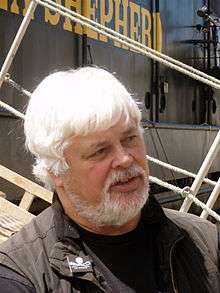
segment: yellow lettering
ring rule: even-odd
[[[109,1],[100,1],[100,23],[105,26],[106,26],[106,23],[108,23],[112,20],[113,14],[113,4],[112,0],[107,0]],[[106,36],[102,35],[100,35],[99,38],[102,41],[107,42],[108,40],[108,38]],[[106,10],[108,6],[108,13]],[[105,4],[108,2],[108,5]]]
[[[142,7],[141,9],[142,23],[142,44],[145,45],[150,46],[148,47],[152,48],[152,42],[151,33],[152,25],[151,16],[150,12],[146,9]]]
[[[75,24],[73,30],[73,25],[68,17],[65,17],[65,19],[64,23],[63,28],[68,31],[73,31],[79,34],[82,34],[82,28],[80,24],[78,23]],[[81,0],[65,0],[65,7],[71,10],[72,10],[73,7],[74,9],[77,13],[81,14]]]
[[[7,11],[8,9],[8,1],[6,0],[0,0],[0,9],[3,9]]]
[[[45,22],[47,22],[52,25],[57,25],[60,19],[60,14],[58,13],[51,13],[51,12],[46,6],[45,9]],[[61,0],[56,0],[56,3],[61,4]]]
[[[96,14],[95,16],[97,4],[97,0],[92,4],[93,1],[88,0],[84,0],[83,3],[82,9],[83,13],[84,16],[95,21],[97,21],[96,18]],[[89,37],[94,39],[98,39],[98,33],[91,29],[87,27],[84,27],[83,29],[83,33],[87,35]]]
[[[127,16],[128,4],[128,0],[122,0],[123,16],[122,20],[120,17],[120,10],[121,0],[115,0],[115,30],[120,33],[120,26],[123,30],[122,31],[123,35],[127,36],[128,32],[127,27]],[[115,46],[120,47],[121,47],[120,43],[115,41],[114,44]],[[122,47],[125,49],[127,49],[127,46],[123,45]]]
[[[138,41],[140,41],[139,29],[140,25],[140,6],[132,2],[130,2],[130,35],[131,39]]]
[[[155,35],[154,33],[153,47],[154,49],[160,52],[162,51],[162,25],[160,15],[160,13],[153,13],[153,19],[154,27]]]
[[[10,10],[12,13],[19,14],[19,7],[16,0],[14,0],[11,5]]]
[[[23,11],[23,16],[25,16],[25,14],[26,14],[31,1],[32,0],[25,0],[24,3],[25,1],[25,5]],[[33,20],[33,17],[32,18]]]
[[[26,14],[31,1],[32,0],[25,0],[24,3],[25,1],[25,5],[23,11],[23,16],[25,16],[25,14]],[[32,19],[34,19],[34,15],[33,14]]]

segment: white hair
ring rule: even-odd
[[[125,124],[131,119],[140,124],[141,114],[136,103],[123,85],[110,73],[103,69],[92,67],[84,67],[79,69],[59,72],[54,73],[46,77],[38,86],[32,94],[26,113],[24,128],[26,139],[26,146],[36,158],[33,170],[34,175],[43,182],[47,187],[52,189],[53,187],[48,171],[50,171],[56,175],[65,172],[68,168],[64,158],[63,152],[69,143],[71,138],[78,135],[85,135],[100,130],[105,130],[113,126],[124,116]]]

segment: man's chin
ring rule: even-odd
[[[145,204],[148,198],[148,191],[144,188],[142,187],[137,190],[128,192],[110,192],[110,199],[116,203],[120,205],[127,206],[128,205],[136,206],[141,205],[144,203]]]
[[[97,206],[89,206],[78,199],[80,201],[80,205],[78,202],[78,213],[87,220],[94,225],[98,227],[119,227],[124,225],[136,217],[140,213],[148,198],[148,184],[143,185],[135,191],[123,193],[113,192],[108,192],[103,194],[103,201]]]

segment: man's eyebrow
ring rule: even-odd
[[[131,126],[130,128],[129,126],[129,130],[128,128],[124,133],[123,131],[123,135],[125,135],[125,136],[129,134],[138,130],[139,129],[135,126]]]
[[[101,141],[99,142],[93,143],[89,145],[89,148],[93,149],[97,148],[104,147],[108,144],[108,141]]]
[[[103,141],[92,143],[89,145],[89,148],[94,149],[103,147],[107,146],[109,142],[106,140]],[[123,136],[129,135],[131,133],[135,131],[137,131],[137,127],[133,126],[130,127],[126,130],[123,132],[122,133]]]

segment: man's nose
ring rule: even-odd
[[[115,152],[114,158],[112,163],[112,167],[115,169],[116,168],[126,168],[130,167],[133,163],[134,160],[132,156],[127,149],[126,149],[121,146],[120,147],[119,146]]]

